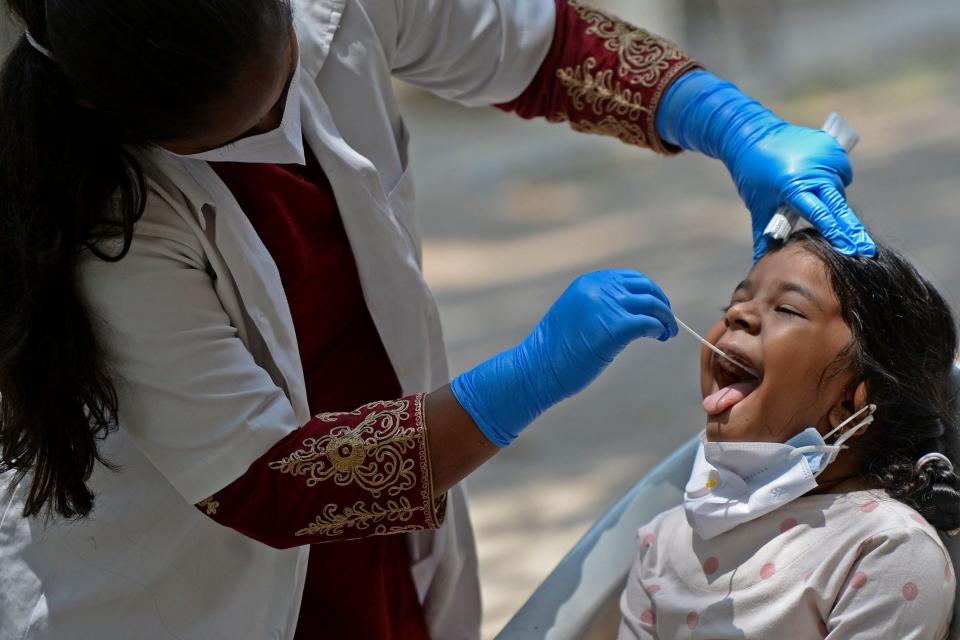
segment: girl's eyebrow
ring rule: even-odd
[[[809,289],[795,282],[787,281],[777,281],[777,291],[782,292],[795,292],[806,298],[821,311],[823,311],[823,307],[819,297]],[[735,288],[733,294],[735,295],[738,291],[743,291],[749,294],[753,290],[754,286],[753,282],[748,278],[739,283]]]

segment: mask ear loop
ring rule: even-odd
[[[843,443],[871,424],[874,420],[873,414],[876,410],[876,404],[868,404],[848,417],[830,431],[823,437],[824,446],[812,445],[796,448],[791,453],[791,458],[808,452],[825,453],[828,457],[826,463],[820,466],[819,470],[815,473],[815,477],[820,475],[836,458],[842,450],[848,448]],[[868,412],[864,418],[845,433],[841,434],[833,444],[826,444],[826,440],[841,430],[864,412]]]
[[[832,436],[843,429],[846,425],[865,412],[868,414],[859,422],[849,430],[839,436],[832,446],[840,446],[848,439],[853,436],[873,422],[873,414],[877,408],[875,404],[867,404],[839,424],[824,436],[825,441]]]
[[[847,431],[840,434],[831,446],[833,449],[828,455],[828,464],[832,463],[839,454],[841,450],[848,448],[844,443],[851,438],[855,436],[861,431],[869,426],[874,420],[873,414],[876,410],[876,404],[868,404],[850,416],[839,424],[824,436],[824,441],[839,432],[848,424],[865,412],[868,414]]]

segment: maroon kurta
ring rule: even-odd
[[[244,210],[278,267],[297,335],[311,413],[323,414],[283,440],[251,466],[245,477],[206,501],[218,503],[210,517],[279,548],[334,539],[336,544],[312,544],[296,638],[335,638],[416,640],[429,638],[409,566],[405,536],[370,534],[437,526],[428,486],[429,470],[425,468],[426,445],[419,397],[371,404],[354,414],[329,415],[401,395],[401,388],[365,304],[353,256],[329,182],[309,150],[307,166],[210,163]],[[406,475],[388,466],[391,462],[409,463]],[[316,501],[326,504],[318,515]]]

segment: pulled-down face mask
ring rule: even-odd
[[[871,404],[860,409],[823,436],[814,428],[808,428],[783,443],[743,442],[709,442],[702,433],[693,469],[684,494],[684,506],[688,522],[701,539],[709,539],[774,510],[805,494],[817,486],[816,479],[845,447],[844,442],[872,423],[876,406]],[[858,417],[858,422],[837,437],[831,445],[825,441],[838,433]]]

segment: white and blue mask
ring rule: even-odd
[[[866,428],[873,420],[875,405],[870,404],[860,409],[823,436],[814,428],[808,428],[783,443],[741,442],[709,442],[703,433],[692,472],[684,493],[684,506],[688,522],[701,539],[709,539],[774,510],[805,494],[817,486],[816,479],[845,447],[844,442]],[[832,437],[865,413],[858,423],[839,435],[832,445],[825,441]]]

